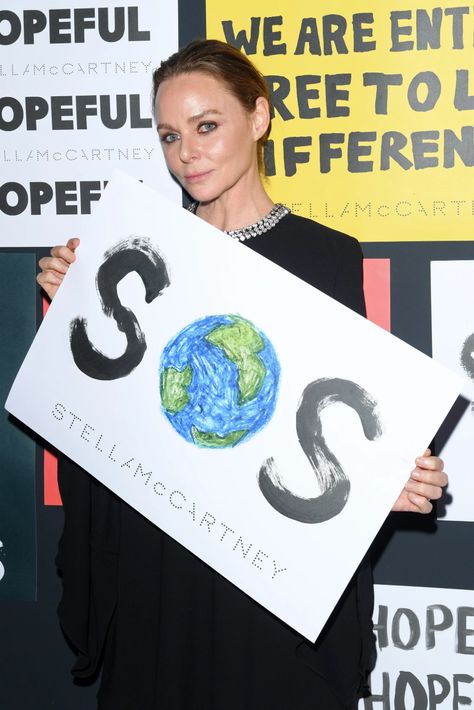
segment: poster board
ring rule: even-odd
[[[328,297],[126,175],[118,172],[109,184],[78,254],[17,376],[6,405],[7,410],[77,462],[162,529],[307,638],[315,639],[407,479],[415,458],[424,450],[461,389],[461,378]],[[210,371],[216,385],[223,384],[232,406],[255,408],[244,427],[233,410],[219,430],[213,429],[220,392],[202,383],[201,374]],[[190,430],[180,416],[189,406],[209,417]],[[188,362],[179,361],[182,353],[198,356]],[[48,354],[39,371],[39,353]]]

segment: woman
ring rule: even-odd
[[[175,710],[310,710],[355,710],[375,657],[371,626],[372,592],[369,567],[365,560],[351,581],[316,644],[309,643],[140,516],[71,462],[61,459],[60,483],[65,512],[65,526],[57,561],[63,575],[64,593],[60,608],[61,625],[79,653],[74,673],[85,677],[94,674],[104,656],[99,705],[100,710],[152,709]],[[248,59],[234,48],[215,40],[194,42],[164,62],[154,73],[154,98],[157,128],[169,170],[195,201],[191,208],[200,217],[358,312],[364,313],[361,249],[355,240],[274,206],[262,183],[263,145],[270,132],[269,101],[265,81]],[[432,509],[430,500],[439,498],[447,479],[441,460],[427,452],[420,458],[393,509],[426,513]],[[50,257],[41,260],[38,281],[52,298],[74,258],[79,239],[53,249]]]

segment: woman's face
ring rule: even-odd
[[[157,127],[168,168],[190,195],[199,202],[210,202],[226,194],[245,196],[245,188],[252,189],[258,172],[256,143],[266,129],[264,113],[258,107],[264,99],[257,99],[257,109],[251,113],[247,112],[224,84],[206,73],[194,72],[177,76],[163,81],[158,90],[156,100],[156,115]]]

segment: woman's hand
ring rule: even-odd
[[[448,477],[443,470],[444,464],[440,458],[431,455],[431,451],[427,449],[424,455],[416,459],[416,467],[412,472],[410,477],[392,509],[393,511],[402,512],[430,513],[433,507],[430,500],[436,500],[440,498],[442,494],[442,488],[448,484]]]
[[[53,299],[71,263],[75,261],[76,257],[75,252],[80,243],[79,238],[71,238],[66,244],[53,247],[51,251],[51,256],[40,259],[38,264],[41,270],[37,277],[37,281],[51,299]]]

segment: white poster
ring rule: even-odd
[[[153,69],[178,48],[178,1],[150,2],[138,0],[130,5],[104,0],[97,2],[78,0],[72,5],[54,2],[41,9],[24,0],[16,0],[9,10],[2,10],[0,26],[0,246],[49,246],[64,242],[66,238],[86,233],[89,218],[114,170],[119,167],[180,203],[181,192],[169,176],[152,119],[151,93]]]
[[[126,175],[118,174],[107,188],[69,273],[50,309],[10,393],[6,409],[76,461],[202,559],[309,639],[314,640],[406,481],[416,458],[423,451],[460,390],[459,378],[414,349]]]
[[[377,641],[377,664],[371,676],[372,697],[359,702],[359,710],[455,710],[474,705],[474,591],[436,588],[424,588],[375,585],[374,629]]]
[[[433,357],[465,377],[465,382],[461,398],[456,409],[456,416],[450,419],[450,426],[443,430],[442,441],[445,442],[440,454],[445,462],[445,468],[451,478],[447,491],[446,504],[442,506],[443,520],[474,521],[474,468],[472,454],[474,435],[474,318],[472,306],[474,302],[474,261],[440,261],[431,263],[432,342]]]

